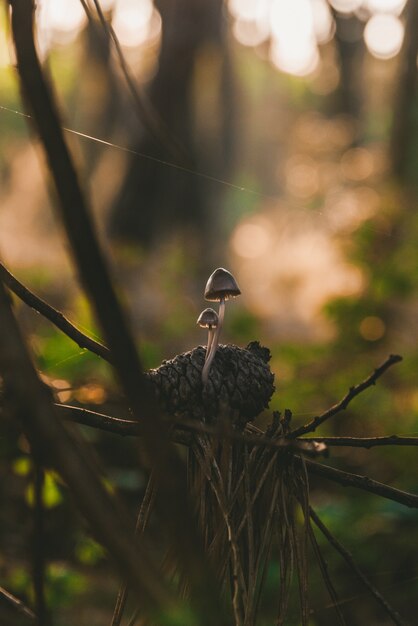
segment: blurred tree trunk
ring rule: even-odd
[[[412,149],[418,152],[417,131],[417,125],[418,105],[416,96],[417,86],[418,24],[418,0],[409,0],[406,10],[406,23],[404,40],[401,53],[400,72],[394,107],[390,149],[393,174],[401,180],[405,180],[410,172],[412,178],[416,181],[416,159],[413,159]],[[412,167],[408,167],[412,160]]]
[[[331,10],[336,24],[335,41],[336,48],[340,65],[340,71],[341,77],[339,87],[333,100],[334,113],[344,113],[350,115],[356,120],[360,118],[361,94],[361,89],[359,79],[360,74],[359,69],[365,49],[363,38],[363,25],[356,16],[350,16],[342,15],[334,9]]]
[[[232,152],[232,94],[230,68],[222,10],[223,0],[157,0],[156,4],[162,16],[162,41],[158,69],[150,89],[151,102],[171,136],[181,147],[185,156],[175,162],[182,167],[224,177]],[[183,227],[207,237],[207,217],[210,194],[213,184],[201,177],[139,157],[133,157],[122,186],[113,204],[110,222],[110,234],[118,238],[136,241],[146,245],[156,238]],[[169,151],[145,132],[132,147],[137,151],[165,161],[174,160]],[[205,128],[199,128],[198,107],[202,96],[215,105],[208,107],[201,118]],[[199,131],[206,132],[208,140],[202,139]]]

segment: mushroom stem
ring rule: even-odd
[[[223,296],[220,301],[218,316],[219,316],[219,320],[209,349],[209,339],[208,341],[208,345],[205,363],[202,372],[202,381],[204,388],[206,385],[208,380],[210,368],[216,352],[219,340],[220,333],[224,318],[225,310],[225,299]]]
[[[215,330],[215,328],[211,326],[209,326],[208,333],[208,340],[206,354],[205,361],[205,363],[208,357],[213,341]]]

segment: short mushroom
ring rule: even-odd
[[[216,327],[218,326],[218,315],[214,309],[210,308],[205,308],[200,314],[198,318],[196,323],[202,328],[208,328],[208,339],[207,346],[205,362],[208,357],[213,340]]]
[[[219,319],[209,352],[208,352],[202,372],[202,379],[203,385],[206,385],[208,378],[211,364],[215,355],[224,318],[225,310],[225,302],[228,298],[239,296],[241,292],[235,279],[231,273],[223,268],[218,268],[212,273],[207,282],[204,295],[206,300],[219,302]]]

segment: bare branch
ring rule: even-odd
[[[390,367],[396,363],[402,361],[402,357],[398,355],[390,355],[386,361],[371,374],[368,378],[361,383],[355,386],[350,388],[348,392],[340,402],[334,405],[324,413],[312,419],[311,422],[292,431],[289,436],[293,438],[299,437],[309,432],[315,431],[317,427],[327,420],[343,410],[345,410],[350,402],[358,395],[366,389],[374,385],[379,377]]]
[[[168,593],[161,580],[154,563],[145,549],[132,539],[130,521],[114,497],[109,494],[93,465],[87,447],[80,441],[76,442],[63,427],[57,415],[48,389],[38,378],[12,312],[7,292],[0,280],[0,371],[14,417],[22,424],[31,444],[46,463],[53,466],[64,479],[97,539],[107,548],[122,572],[129,577],[133,586],[146,601],[148,609],[157,607],[167,599]]]
[[[309,513],[311,518],[329,542],[343,558],[360,581],[362,582],[390,616],[395,624],[398,626],[406,626],[405,622],[401,618],[398,613],[394,610],[361,570],[357,565],[350,552],[338,541],[321,520],[313,509],[309,506]]]
[[[311,461],[305,460],[308,471],[313,474],[329,479],[345,487],[347,486],[357,488],[400,503],[411,508],[418,508],[418,495],[403,491],[366,477],[346,472],[321,464]]]
[[[0,586],[0,603],[10,607],[21,615],[22,615],[28,618],[28,620],[32,621],[36,620],[36,617],[32,610],[25,605],[22,601]]]
[[[19,281],[0,263],[0,277],[10,290],[27,305],[42,315],[82,348],[85,348],[107,361],[112,362],[110,351],[107,347],[84,334],[75,326],[59,311],[37,296]]]
[[[114,289],[103,254],[96,237],[89,209],[80,185],[78,176],[64,138],[58,111],[51,89],[44,76],[36,51],[33,34],[34,0],[9,0],[11,7],[12,30],[21,85],[46,154],[60,203],[61,214],[81,280],[90,298],[103,332],[106,343],[112,354],[113,363],[135,418],[142,419],[144,427],[142,445],[145,458],[159,464],[161,477],[156,502],[156,508],[164,521],[172,542],[179,568],[187,578],[193,592],[192,596],[202,624],[224,623],[225,616],[217,582],[210,568],[205,566],[205,558],[202,541],[195,526],[187,491],[182,479],[184,464],[170,444],[167,427],[161,418],[153,391],[143,374],[141,362]]]
[[[357,447],[369,449],[378,446],[418,446],[418,437],[408,437],[393,435],[388,436],[374,437],[369,438],[347,437],[309,437],[297,440],[300,441],[322,443],[328,446]]]
[[[307,455],[312,457],[324,454],[326,447],[324,443],[318,443],[314,440],[291,440],[284,437],[272,439],[260,431],[260,435],[253,435],[226,429],[222,427],[209,425],[189,419],[182,419],[165,416],[164,422],[175,429],[170,435],[170,440],[186,445],[190,445],[190,432],[205,433],[221,439],[236,441],[259,447],[270,448],[276,450],[289,450]],[[69,405],[57,404],[58,409],[62,417],[67,420],[123,436],[129,436],[140,437],[144,435],[144,427],[142,423],[135,420],[122,419],[85,409]]]

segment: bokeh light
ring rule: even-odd
[[[348,14],[353,12],[360,8],[362,4],[362,0],[330,0],[330,4],[337,12]]]
[[[368,49],[373,56],[380,59],[388,59],[394,57],[400,50],[402,45],[404,34],[404,27],[399,18],[394,15],[388,14],[376,14],[370,18],[366,25],[364,32],[364,38]]]
[[[361,321],[359,329],[361,336],[368,341],[376,341],[383,337],[385,333],[386,328],[384,323],[382,319],[378,317],[374,316],[368,316]]]
[[[37,4],[37,29],[38,43],[41,54],[45,54],[52,44],[69,44],[75,39],[87,20],[86,15],[81,3],[70,0],[40,0]]]
[[[233,34],[236,40],[243,45],[253,47],[257,46],[264,42],[268,38],[270,31],[267,22],[260,22],[258,23],[253,21],[245,20],[238,18],[234,23],[232,29]]]
[[[149,38],[150,28],[154,10],[152,0],[118,0],[113,14],[112,25],[122,46],[129,47],[137,47],[144,44]]]
[[[406,0],[363,0],[363,6],[373,13],[391,13],[395,15],[400,15],[404,8],[406,4]]]
[[[232,235],[231,243],[233,251],[240,257],[248,259],[255,259],[267,253],[272,243],[272,238],[270,233],[271,226],[264,220],[259,220],[256,222],[244,222],[239,224]]]

